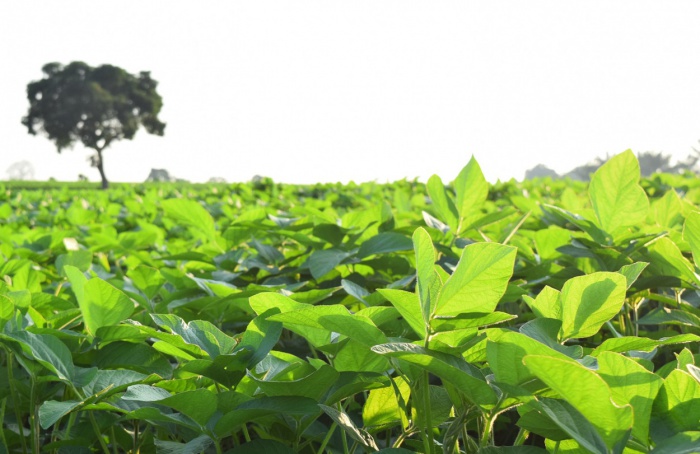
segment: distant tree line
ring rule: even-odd
[[[673,164],[671,162],[672,157],[661,152],[654,152],[648,151],[637,154],[640,167],[641,175],[647,177],[655,173],[661,173],[682,174],[686,172],[700,173],[700,150],[693,149],[693,153],[684,159]],[[543,164],[539,164],[525,172],[525,179],[531,179],[540,177],[561,178],[570,178],[574,180],[587,181],[591,178],[589,177],[608,160],[598,157],[591,162],[581,165],[562,175]]]

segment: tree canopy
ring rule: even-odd
[[[48,63],[42,69],[45,78],[28,83],[27,96],[30,106],[27,114],[21,121],[32,135],[42,133],[55,143],[58,153],[78,142],[96,151],[90,162],[100,173],[103,188],[108,188],[108,183],[104,170],[103,150],[116,140],[127,139],[131,140],[141,125],[149,133],[162,136],[166,125],[158,119],[158,115],[163,105],[161,96],[156,92],[157,82],[151,78],[149,72],[141,72],[137,75],[133,75],[118,67],[106,64],[94,68],[82,62],[73,62],[65,66],[58,63]]]

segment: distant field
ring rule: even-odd
[[[393,183],[283,185],[264,179],[255,183],[213,184],[114,184],[105,192],[96,183],[2,182],[0,191],[0,452],[259,453],[463,453],[498,454],[654,452],[659,453],[700,452],[700,354],[700,179],[660,174],[641,180],[635,155],[628,151],[608,161],[588,183],[546,179],[489,185],[474,160],[448,185],[435,175],[426,183],[404,180]]]

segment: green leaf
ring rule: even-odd
[[[71,251],[66,254],[62,254],[57,257],[55,264],[56,270],[61,276],[65,276],[64,267],[68,265],[73,266],[84,272],[90,268],[93,256],[91,250],[79,250],[75,251]]]
[[[215,429],[216,434],[220,436],[224,436],[237,429],[240,425],[253,421],[262,417],[279,414],[292,417],[316,414],[320,412],[317,402],[311,399],[305,397],[291,396],[282,396],[268,397],[264,396],[250,400],[239,405],[233,410],[224,414],[216,424]]]
[[[562,309],[562,319],[561,339],[590,337],[596,334],[605,322],[617,315],[622,307],[626,294],[627,282],[625,277],[618,273],[604,272],[598,272],[587,275],[576,277],[569,280],[563,286],[560,297]]]
[[[629,265],[625,265],[620,268],[619,273],[626,277],[627,284],[627,289],[630,289],[631,287],[643,271],[650,263],[644,262],[636,262]]]
[[[628,336],[617,338],[609,338],[602,342],[590,355],[597,356],[602,352],[606,351],[622,353],[633,351],[650,351],[659,346],[680,344],[692,342],[700,342],[700,336],[693,334],[683,334],[658,340],[642,337]]]
[[[158,401],[159,405],[164,405],[170,407],[187,416],[203,427],[217,410],[217,398],[215,393],[206,389],[197,389],[197,390],[181,392],[175,394]]]
[[[297,380],[279,380],[259,379],[253,376],[249,376],[267,396],[294,396],[307,397],[319,401],[321,398],[336,381],[339,377],[339,373],[334,368],[324,365],[310,374]]]
[[[689,260],[685,258],[677,245],[669,237],[663,237],[651,245],[647,255],[650,259],[649,271],[656,275],[668,276],[675,277],[687,282],[700,285],[700,277],[694,272],[694,266]]]
[[[346,413],[339,411],[334,408],[319,404],[319,407],[332,419],[353,439],[365,446],[378,452],[379,449],[373,437],[365,431],[356,427],[356,426],[352,420]]]
[[[565,355],[544,344],[521,333],[507,330],[492,329],[487,332],[488,340],[486,346],[486,354],[488,362],[497,382],[517,386],[522,386],[537,376],[523,364],[523,358],[528,355],[542,355],[565,360],[571,360]]]
[[[456,315],[466,313],[489,313],[494,311],[500,299],[504,294],[513,271],[517,248],[493,243],[475,243],[465,247],[456,268],[450,277],[444,284],[435,309],[435,314],[442,315]]]
[[[468,225],[468,220],[476,215],[478,216],[482,207],[488,196],[489,186],[476,159],[472,156],[468,164],[460,171],[453,184],[456,195],[456,208],[463,227]],[[467,222],[463,222],[466,218]]]
[[[345,259],[353,255],[352,253],[333,248],[313,252],[309,257],[307,261],[312,276],[317,280],[329,273]]]
[[[389,386],[371,391],[362,409],[362,419],[365,427],[382,427],[398,425],[402,422],[402,411],[400,403],[393,386]],[[404,403],[409,401],[410,393],[410,387],[403,377],[397,377],[394,381],[399,392],[400,396]],[[404,414],[403,418],[408,418]]]
[[[689,373],[675,368],[666,378],[653,404],[651,430],[653,439],[657,442],[670,437],[679,432],[697,430],[700,419],[700,384]]]
[[[378,292],[392,304],[415,333],[424,338],[426,334],[426,325],[423,320],[418,296],[414,293],[401,290],[389,289],[379,289]]]
[[[231,353],[236,346],[236,340],[228,336],[208,321],[200,320],[194,320],[188,323],[181,318],[177,316],[169,314],[151,314],[151,318],[161,327],[166,328],[183,339],[186,343],[198,346],[203,350],[213,359],[217,356]]]
[[[431,351],[410,343],[389,343],[372,347],[373,351],[381,355],[399,359],[416,365],[439,377],[443,380],[453,384],[473,403],[484,406],[496,404],[496,395],[494,391],[488,384],[480,373],[462,359],[447,354]]]
[[[362,259],[371,255],[402,251],[410,251],[412,248],[412,241],[404,235],[394,232],[383,232],[367,240],[361,244],[358,253],[358,257]]]
[[[650,453],[653,454],[697,454],[700,450],[700,431],[685,431],[674,435],[659,442]]]
[[[36,334],[26,331],[17,331],[0,336],[9,338],[19,342],[22,350],[56,375],[59,379],[71,382],[76,379],[76,372],[70,351],[66,345],[53,335],[47,334]]]
[[[542,398],[537,401],[535,405],[538,411],[550,418],[555,424],[591,453],[600,454],[607,454],[610,452],[605,441],[594,426],[592,421],[567,402],[554,399]]]
[[[454,203],[438,175],[432,175],[429,179],[426,185],[427,192],[430,197],[435,212],[440,219],[442,221],[447,224],[454,233],[457,234],[458,218],[458,213]]]
[[[700,211],[693,211],[687,215],[683,229],[683,238],[690,246],[696,268],[700,269]]]
[[[619,405],[631,405],[634,412],[634,424],[632,430],[632,435],[643,442],[649,439],[649,423],[654,400],[663,382],[662,378],[648,371],[633,360],[619,354],[610,352],[602,352],[598,357],[598,374],[603,378],[610,388],[613,400]]]
[[[612,399],[612,393],[606,382],[594,372],[577,363],[548,356],[528,355],[523,360],[524,364],[541,380],[560,395],[590,421],[604,440],[607,446],[611,448],[627,438],[633,425],[633,411],[631,405],[617,406]]]
[[[100,327],[119,324],[133,313],[135,305],[129,297],[120,290],[99,278],[87,280],[77,268],[66,266],[65,269],[70,279],[79,304],[86,330],[92,337]]]
[[[38,412],[40,424],[43,429],[47,429],[57,422],[62,417],[66,415],[79,406],[84,402],[71,400],[67,401],[55,401],[51,400],[43,403],[39,408]]]
[[[138,289],[142,291],[147,298],[153,299],[165,282],[165,280],[158,269],[143,265],[139,265],[135,268],[128,271],[127,275]]]
[[[639,163],[630,149],[608,160],[592,176],[589,188],[589,196],[598,220],[599,226],[608,233],[613,234],[618,228],[637,225],[644,221],[649,207],[648,198],[639,183],[640,175]]]
[[[434,307],[437,302],[437,298],[440,288],[440,279],[435,269],[436,253],[430,236],[426,230],[422,228],[417,228],[412,236],[416,260],[416,268],[417,282],[416,289],[419,299],[424,323],[428,323]]]
[[[545,286],[534,299],[527,295],[523,295],[523,299],[537,317],[561,320],[561,306],[559,302],[560,292],[552,287]]]
[[[167,216],[178,222],[194,229],[200,232],[209,240],[215,240],[216,236],[216,230],[214,221],[210,213],[197,201],[180,198],[176,199],[168,199],[161,202],[161,206]]]
[[[273,309],[255,318],[249,322],[239,344],[235,350],[246,349],[252,353],[247,363],[248,367],[251,368],[265,358],[278,341],[282,332],[282,324],[280,323],[267,320],[268,315],[277,311]]]

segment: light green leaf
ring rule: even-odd
[[[400,424],[402,421],[402,409],[393,386],[389,386],[370,391],[369,395],[362,409],[362,417],[365,427],[391,426]],[[404,402],[408,402],[410,395],[410,387],[403,377],[397,377],[394,381],[401,397]]]
[[[674,369],[666,378],[653,405],[651,430],[653,440],[658,441],[670,437],[679,432],[697,430],[700,419],[700,384],[688,373],[679,369]]]
[[[496,403],[496,395],[494,391],[488,384],[478,370],[461,359],[450,355],[428,350],[410,343],[389,343],[372,347],[373,351],[379,354],[409,362],[418,366],[454,385],[464,394],[466,398],[477,405],[488,406]]]
[[[517,248],[493,243],[475,243],[465,247],[456,268],[449,279],[445,282],[435,309],[435,315],[456,315],[466,313],[489,313],[494,311],[500,299],[504,294],[513,271]]]
[[[550,356],[527,355],[523,360],[527,368],[541,380],[560,395],[590,421],[604,440],[608,448],[612,448],[617,444],[628,437],[633,425],[633,411],[631,405],[617,406],[612,399],[612,393],[606,382],[594,372],[576,362],[554,358]]]
[[[133,313],[135,305],[133,301],[125,294],[120,290],[99,278],[93,278],[84,283],[83,288],[83,297],[78,300],[86,330],[89,334],[94,336],[97,330],[101,327],[105,326],[116,325],[128,318]]]
[[[389,289],[378,289],[378,292],[392,304],[415,333],[424,338],[426,334],[426,325],[423,320],[418,296],[414,293],[401,290]]]
[[[168,199],[161,202],[161,206],[167,216],[178,222],[194,229],[200,232],[208,239],[215,240],[216,236],[216,230],[214,221],[210,213],[197,201],[179,198],[180,199]]]
[[[659,340],[643,337],[628,336],[617,338],[609,338],[602,342],[590,355],[597,356],[602,352],[606,351],[622,353],[633,351],[650,351],[659,346],[666,345],[672,345],[693,342],[700,342],[700,336],[693,334],[683,334]]]
[[[435,212],[440,219],[449,226],[451,230],[457,234],[458,218],[458,213],[454,203],[438,175],[432,175],[429,179],[426,185],[427,192],[430,197]]]
[[[657,375],[650,372],[633,360],[617,353],[603,352],[598,357],[598,373],[609,386],[613,400],[619,405],[631,405],[634,412],[634,423],[632,431],[632,435],[643,442],[649,439],[649,425],[653,403],[659,389],[662,385],[663,379]]]
[[[619,273],[603,272],[598,272],[587,275],[575,277],[569,280],[563,286],[560,297],[560,303],[562,307],[562,319],[561,339],[580,338],[593,336],[598,332],[604,323],[618,314],[623,305],[626,294],[627,282],[625,277]]]
[[[549,286],[545,286],[534,299],[527,295],[523,295],[523,299],[537,317],[555,319],[561,320],[561,306],[559,301],[560,293],[559,291]]]
[[[613,234],[618,228],[636,225],[644,221],[649,207],[648,198],[639,183],[640,175],[639,163],[630,149],[608,160],[592,175],[589,191],[589,196],[598,220],[599,226],[609,234]]]
[[[482,207],[488,196],[489,186],[476,159],[472,156],[468,164],[460,171],[453,184],[456,195],[456,207],[459,217],[462,221],[462,227],[466,227],[468,223],[463,221],[479,214]]]
[[[147,298],[153,299],[165,282],[165,280],[158,269],[143,265],[139,265],[128,272],[127,275],[138,289],[142,291]]]
[[[412,236],[416,260],[416,267],[417,281],[416,290],[419,298],[423,320],[427,324],[437,302],[438,295],[440,290],[440,279],[435,269],[436,253],[430,236],[426,230],[422,228],[417,228]]]

